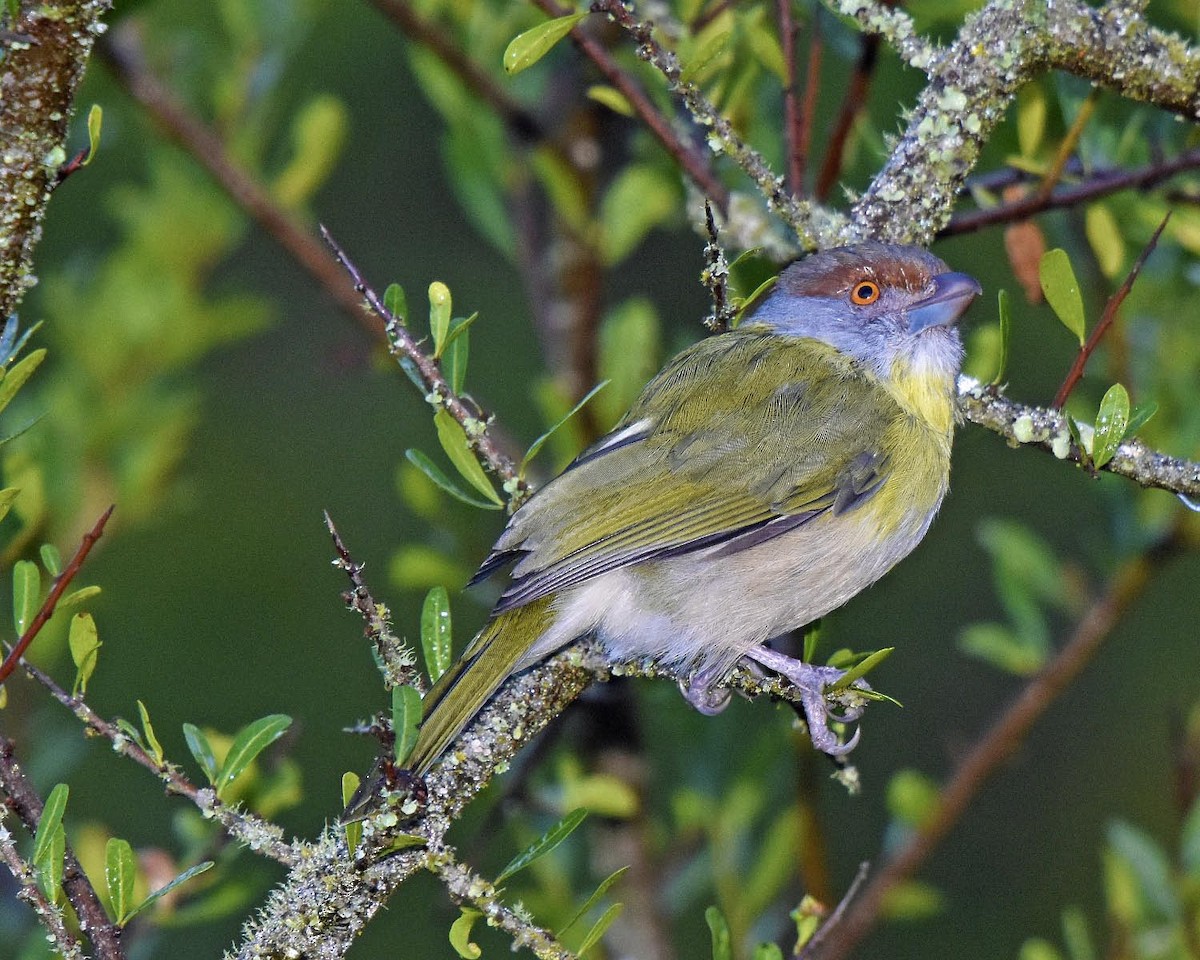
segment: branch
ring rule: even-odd
[[[103,737],[111,743],[114,751],[141,765],[155,774],[168,792],[185,797],[192,801],[204,816],[219,823],[228,834],[252,849],[287,866],[294,866],[301,857],[284,839],[280,828],[247,812],[232,807],[218,799],[213,789],[197,787],[173,765],[150,754],[114,723],[104,720],[80,697],[70,695],[47,674],[27,662],[22,667],[30,677],[40,683],[90,731]]]
[[[1169,211],[1144,247],[1119,288],[1108,300],[1099,321],[1079,351],[1069,371],[1055,396],[1052,406],[1061,410],[1073,389],[1082,377],[1088,360],[1115,320],[1118,310],[1130,292],[1146,261],[1154,249],[1171,216]]]
[[[755,183],[768,205],[797,235],[801,246],[811,249],[835,246],[845,240],[848,230],[844,216],[813,203],[797,200],[787,189],[782,179],[772,171],[763,157],[740,138],[729,122],[694,85],[681,80],[682,73],[676,55],[664,49],[653,36],[651,24],[637,20],[620,0],[595,0],[591,9],[607,14],[635,39],[637,55],[660,71],[667,81],[668,88],[679,97],[695,121],[710,129],[709,145],[714,151],[728,154]]]
[[[437,361],[422,350],[405,325],[405,319],[390,312],[377,292],[367,283],[362,274],[322,224],[321,235],[352,280],[355,290],[365,298],[372,312],[384,323],[390,352],[397,361],[409,360],[423,386],[426,399],[436,409],[445,409],[463,428],[470,446],[477,457],[494,471],[501,480],[507,493],[519,502],[529,491],[528,483],[518,475],[517,467],[490,434],[487,423],[452,389],[442,373]]]
[[[81,944],[67,928],[63,910],[59,905],[46,898],[38,886],[34,870],[18,853],[12,834],[2,822],[7,809],[0,806],[0,862],[7,866],[18,886],[17,898],[26,902],[34,911],[41,926],[46,930],[53,947],[64,960],[85,960]]]
[[[1200,71],[1200,53],[1173,35],[1148,26],[1124,5],[1112,3],[1098,11],[1079,0],[1058,0],[1053,4],[1024,0],[994,0],[966,22],[953,43],[943,50],[917,41],[909,17],[875,0],[828,0],[836,11],[856,18],[867,31],[885,36],[910,64],[927,71],[930,80],[913,111],[906,130],[885,165],[851,211],[855,236],[926,244],[947,224],[959,189],[1020,86],[1041,72],[1055,68],[1090,80],[1121,95],[1194,118],[1200,114],[1200,96],[1195,79]]]
[[[50,195],[56,183],[60,164],[67,160],[65,146],[75,95],[97,35],[105,29],[100,19],[111,9],[111,0],[38,0],[25,0],[6,34],[0,36],[0,253],[0,321],[14,312],[25,294],[36,282],[32,262]]]
[[[65,868],[63,876],[63,888],[99,960],[124,960],[125,952],[121,944],[121,929],[110,920],[95,891],[68,843],[65,847]],[[8,796],[7,805],[31,833],[35,833],[44,809],[43,802],[14,759],[14,745],[8,738],[0,736],[0,786]]]
[[[1156,161],[1134,169],[1097,171],[1076,185],[1056,190],[1046,197],[1034,193],[1014,202],[955,215],[938,235],[944,237],[968,233],[990,226],[1024,220],[1035,214],[1049,210],[1076,206],[1093,199],[1128,189],[1145,190],[1177,175],[1200,167],[1200,147],[1182,153],[1173,159]]]
[[[127,19],[98,49],[99,54],[131,96],[141,104],[169,138],[180,146],[201,164],[237,205],[277,242],[338,306],[377,339],[382,337],[382,330],[364,311],[357,293],[306,226],[279,205],[264,186],[230,157],[222,140],[189,111],[145,65],[135,23]]]
[[[87,556],[101,535],[116,505],[112,505],[106,510],[93,527],[83,538],[73,557],[55,580],[47,596],[31,622],[0,666],[0,683],[4,682],[11,674],[29,646],[52,616],[63,593],[78,573]]]
[[[622,94],[649,131],[678,163],[684,172],[702,194],[711,201],[724,213],[728,211],[729,193],[709,164],[706,156],[699,147],[682,139],[674,130],[669,119],[662,115],[638,84],[616,61],[600,43],[578,26],[569,31],[572,40],[612,85]],[[536,5],[551,17],[558,17],[572,13],[573,9],[562,6],[555,0],[532,0]]]
[[[1018,697],[979,740],[940,793],[933,817],[921,825],[903,848],[877,874],[851,906],[836,929],[829,932],[826,949],[817,953],[819,960],[843,960],[877,923],[887,894],[919,869],[958,821],[989,779],[1022,743],[1035,723],[1084,669],[1132,602],[1138,597],[1153,572],[1179,545],[1174,535],[1153,552],[1128,561],[1109,582],[1103,595],[1092,605],[1058,655],[1022,689]]]
[[[1004,437],[1010,444],[1032,446],[1050,453],[1059,458],[1081,463],[1087,460],[1071,440],[1065,416],[1059,411],[1024,405],[997,394],[967,376],[959,379],[959,406],[967,419]],[[1154,450],[1138,439],[1127,439],[1121,443],[1114,457],[1102,469],[1134,481],[1142,486],[1162,489],[1195,500],[1200,499],[1200,463],[1170,456]],[[1086,424],[1079,424],[1086,433],[1091,430]]]

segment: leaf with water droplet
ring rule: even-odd
[[[1130,402],[1127,390],[1119,383],[1110,387],[1102,399],[1097,416],[1093,444],[1093,462],[1099,469],[1111,461],[1128,430],[1130,418]]]

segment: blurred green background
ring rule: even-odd
[[[398,633],[414,638],[422,591],[398,586],[393,558],[404,545],[432,543],[465,569],[480,561],[503,519],[441,498],[437,523],[416,515],[396,490],[406,447],[437,450],[428,410],[406,379],[260,229],[246,223],[201,282],[206,295],[261,297],[263,330],[215,347],[168,375],[169,387],[194,391],[196,420],[161,500],[141,517],[123,505],[82,578],[105,589],[94,609],[104,645],[88,699],[104,715],[136,716],[136,699],[146,702],[168,755],[191,768],[179,726],[186,721],[230,733],[253,718],[277,711],[296,718],[287,751],[302,772],[303,800],[277,816],[288,831],[310,837],[339,812],[339,776],[369,767],[375,749],[341,729],[386,706],[359,620],[345,609],[320,511],[329,510],[378,597],[392,605]],[[861,947],[858,956],[1010,958],[1030,935],[1058,939],[1061,909],[1078,903],[1103,933],[1101,852],[1109,822],[1127,819],[1173,850],[1181,814],[1174,788],[1176,735],[1198,695],[1194,590],[1200,565],[1192,554],[1165,564],[1091,666],[982,795],[921,876],[940,891],[940,911],[886,926]],[[865,784],[858,798],[821,779],[834,888],[842,891],[863,859],[877,862],[897,835],[884,799],[890,776],[911,767],[940,780],[1015,692],[1021,682],[959,652],[955,642],[967,623],[1004,617],[977,532],[984,518],[1018,519],[1068,561],[1072,574],[1099,584],[1117,565],[1141,516],[1128,484],[1109,476],[1097,481],[1040,453],[1009,450],[998,438],[967,425],[957,439],[951,493],[927,540],[911,559],[827,622],[828,648],[898,647],[874,682],[905,706],[873,705],[854,759]],[[399,280],[418,319],[430,281],[448,283],[459,315],[477,311],[468,388],[522,448],[545,428],[530,389],[542,372],[520,274],[469,223],[448,187],[439,144],[441,120],[418,91],[398,34],[370,5],[276,1],[244,14],[287,37],[260,50],[259,82],[271,92],[258,151],[274,169],[288,153],[286,119],[316,94],[334,95],[347,112],[348,135],[335,167],[308,205],[379,288]],[[786,712],[767,703],[737,704],[719,718],[700,718],[665,684],[638,683],[636,711],[648,749],[647,803],[664,817],[681,785],[719,799],[737,782],[754,784],[767,808],[786,803],[797,777]],[[119,189],[150,184],[156,157],[181,166],[198,192],[213,193],[208,180],[162,140],[105,67],[93,63],[78,103],[105,109],[100,157],[55,194],[37,260],[44,281],[21,309],[25,322],[46,318],[55,276],[83,284],[118,238]],[[40,788],[71,782],[70,827],[96,822],[139,847],[170,846],[186,802],[164,796],[151,777],[80,734],[72,719],[21,678],[11,682],[3,724]],[[1046,404],[1074,353],[1047,307],[1023,302],[995,230],[934,246],[953,268],[975,273],[987,292],[971,314],[976,325],[995,323],[998,288],[1015,295],[1011,394]],[[679,219],[651,232],[634,257],[604,278],[608,302],[644,295],[656,306],[669,350],[700,334],[708,297],[699,282],[702,241]],[[146,0],[119,8],[117,20],[140,21],[153,63],[170,83],[202,103],[239,5]],[[457,912],[427,879],[398,896],[351,956],[453,956],[445,932]],[[241,856],[243,899],[234,911],[209,923],[144,929],[131,941],[133,956],[210,957],[233,942],[239,923],[279,873]],[[682,854],[662,884],[679,911],[674,931],[680,957],[707,956],[705,858],[684,869]],[[920,78],[885,56],[871,94],[872,125],[890,132],[899,108],[912,103]],[[466,857],[493,871],[523,845],[512,832],[473,837],[493,797],[456,830]],[[6,876],[0,884],[0,958],[30,955],[30,915],[10,895]],[[1194,302],[1195,283],[1175,281],[1187,256],[1176,247],[1151,264],[1181,303]],[[485,598],[451,593],[459,644],[483,620]],[[98,350],[121,316],[97,317],[74,331],[76,353]],[[1053,244],[1078,245],[1081,230],[1073,213],[1042,218]],[[97,512],[84,494],[74,522],[55,532],[65,554]],[[878,161],[868,142],[855,156],[846,182],[860,189]],[[1094,319],[1108,287],[1090,276],[1084,294]],[[787,919],[777,910],[755,932],[763,939],[780,936]],[[67,682],[71,670],[61,649],[38,654]],[[1015,133],[1004,127],[993,150],[996,163],[1015,148]],[[1197,314],[1175,311],[1168,321],[1196,338]],[[478,931],[486,957],[508,949],[501,937]],[[1150,515],[1171,512],[1168,494],[1151,492]],[[1052,635],[1061,644],[1073,618],[1054,613]],[[1134,299],[1125,319],[1132,326],[1152,307]],[[1093,406],[1106,385],[1101,375],[1082,390]],[[829,19],[832,50],[852,41]],[[561,66],[579,58],[566,46],[556,56]],[[65,441],[55,458],[85,454]],[[48,369],[65,363],[52,344]],[[830,77],[846,67],[830,55]]]

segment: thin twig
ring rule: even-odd
[[[1049,664],[1023,688],[1016,699],[971,749],[940,793],[931,818],[920,825],[905,846],[883,866],[829,936],[827,949],[819,953],[820,960],[843,960],[878,922],[886,895],[900,883],[912,876],[925,862],[959,820],[986,783],[1023,742],[1036,722],[1085,668],[1120,619],[1141,592],[1153,572],[1179,545],[1174,535],[1153,551],[1127,561],[1109,582],[1105,590],[1079,622],[1069,640]]]
[[[353,561],[327,510],[323,515],[338,556],[333,565],[346,573],[352,588],[343,595],[348,607],[358,613],[364,621],[364,633],[376,648],[387,689],[410,684],[424,693],[424,683],[419,670],[415,669],[416,660],[414,652],[392,632],[391,614],[387,606],[376,602],[362,576],[363,565]]]
[[[1128,189],[1145,190],[1181,173],[1200,167],[1200,148],[1192,148],[1169,160],[1153,162],[1133,169],[1099,171],[1076,185],[1056,190],[1048,197],[1043,198],[1033,194],[1013,203],[1003,204],[954,216],[938,236],[945,237],[973,232],[990,226],[1023,220],[1037,213],[1080,205],[1088,201]]]
[[[728,329],[734,314],[729,302],[728,287],[729,268],[723,249],[720,244],[718,230],[715,221],[711,204],[705,201],[705,220],[708,239],[704,249],[705,267],[702,273],[702,280],[710,293],[714,309],[703,322],[705,327],[711,332],[721,332]]]
[[[870,86],[878,60],[880,37],[873,34],[862,34],[859,38],[859,55],[837,115],[814,190],[814,197],[824,203],[829,197],[841,173],[846,149],[855,119],[866,106]]]
[[[68,842],[65,848],[62,886],[99,960],[124,960],[125,952],[121,942],[121,929],[110,920],[93,887]],[[36,833],[44,808],[43,801],[15,760],[13,741],[0,735],[0,785],[7,796],[6,806],[11,809],[31,833]]]
[[[1004,437],[1010,444],[1035,447],[1057,457],[1079,463],[1088,462],[1072,441],[1065,417],[1060,411],[1022,404],[1004,396],[970,378],[962,377],[959,381],[959,408],[967,419]],[[1144,487],[1154,487],[1200,501],[1200,463],[1171,456],[1152,449],[1138,438],[1123,440],[1114,456],[1102,469],[1134,481]]]
[[[675,132],[670,121],[659,111],[634,78],[624,70],[604,47],[578,25],[569,32],[572,40],[617,90],[621,93],[650,132],[679,164],[681,168],[702,194],[711,200],[724,215],[728,210],[729,194],[709,162],[707,152],[695,144],[686,142]],[[552,17],[559,17],[575,11],[553,0],[534,0],[537,6]]]
[[[1138,257],[1119,288],[1109,298],[1099,321],[1079,351],[1068,373],[1056,394],[1052,406],[1057,409],[1062,409],[1072,391],[1082,377],[1088,360],[1115,320],[1120,307],[1130,292],[1146,261],[1155,248],[1160,237],[1172,216],[1169,210]]]
[[[90,731],[103,737],[111,743],[114,751],[141,765],[155,774],[167,791],[187,798],[207,817],[219,823],[227,833],[247,846],[286,866],[294,866],[300,857],[284,839],[280,828],[250,813],[233,808],[219,799],[213,789],[197,787],[170,762],[158,760],[116,725],[102,718],[80,697],[69,694],[46,673],[26,662],[22,666],[27,675],[42,685],[59,703],[65,707]]]
[[[743,141],[720,111],[691,82],[683,82],[681,69],[675,54],[664,49],[654,36],[651,24],[637,20],[620,0],[593,0],[592,9],[607,14],[634,38],[636,55],[653,66],[665,77],[671,91],[679,97],[692,117],[699,123],[711,128],[710,147],[730,156],[756,185],[769,207],[777,213],[796,234],[802,246],[811,249],[835,245],[844,240],[845,221],[840,215],[795,198],[759,153]],[[536,0],[542,4],[554,0]]]
[[[859,866],[853,879],[835,908],[808,941],[794,956],[799,960],[806,960],[819,954],[821,946],[831,932],[837,929],[851,904],[858,895],[869,875],[870,864],[864,860]]]
[[[498,927],[511,937],[514,950],[523,947],[528,949],[540,960],[576,960],[576,955],[563,946],[553,933],[536,925],[503,903],[494,884],[474,872],[456,860],[452,849],[444,848],[429,857],[428,869],[440,879],[456,903],[477,910],[491,926]]]
[[[188,110],[172,91],[145,67],[135,22],[127,19],[98,45],[97,52],[130,94],[160,126],[168,137],[184,148],[214,179],[237,205],[255,221],[339,307],[376,338],[382,339],[382,328],[364,311],[356,293],[319,242],[300,221],[279,205],[264,186],[231,158],[223,141]]]
[[[55,580],[47,596],[28,627],[0,666],[0,684],[8,678],[33,640],[52,616],[62,595],[78,573],[91,550],[102,534],[116,505],[110,505],[89,532],[85,534],[73,557]]]
[[[325,226],[320,225],[321,236],[352,280],[355,290],[365,298],[371,310],[384,324],[390,351],[397,360],[406,359],[411,363],[422,382],[428,402],[436,408],[445,409],[463,428],[472,451],[501,479],[507,493],[519,501],[529,490],[526,481],[520,477],[516,466],[491,435],[486,422],[450,386],[436,361],[421,349],[405,325],[406,318],[398,317],[387,309],[381,297],[366,281],[361,272]]]
[[[788,187],[794,195],[803,191],[804,169],[804,157],[801,153],[800,145],[802,138],[800,109],[797,96],[796,55],[797,28],[793,13],[793,0],[776,0],[779,39],[785,67],[784,100],[784,125],[787,148]]]
[[[795,195],[802,196],[807,194],[804,183],[806,178],[820,90],[820,76],[824,47],[819,11],[815,10],[809,22],[809,41],[803,100],[800,109],[799,130],[795,148],[798,159],[798,172],[792,190]]]
[[[1081,105],[1080,109],[1062,141],[1050,166],[1043,177],[1035,194],[1035,198],[1044,201],[1049,198],[1060,181],[1070,159],[1073,155],[1086,126],[1094,112],[1099,96],[1099,89],[1093,88]]]
[[[79,940],[67,929],[63,909],[44,895],[38,885],[35,871],[18,853],[12,834],[2,822],[6,808],[0,804],[0,860],[10,871],[18,887],[16,897],[27,903],[36,914],[38,923],[46,930],[52,945],[62,960],[86,960]],[[0,782],[0,790],[4,784]]]

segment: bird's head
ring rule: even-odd
[[[919,247],[868,242],[814,254],[785,268],[767,299],[743,322],[743,326],[764,326],[781,336],[817,339],[862,362],[884,381],[916,379],[951,384],[960,369],[963,350],[956,323],[981,290],[979,283],[967,274],[951,272],[943,261]]]

